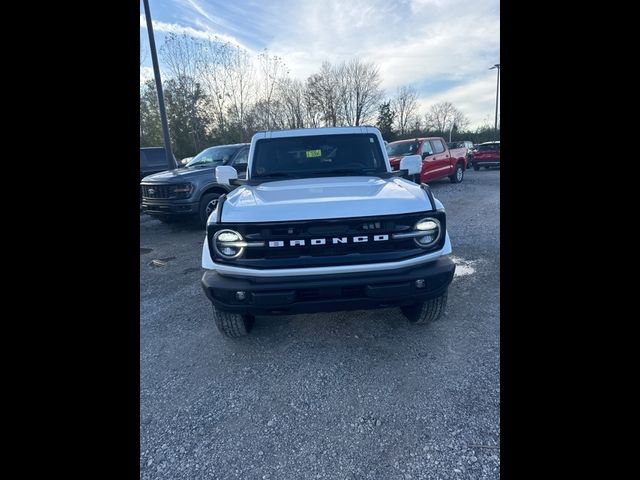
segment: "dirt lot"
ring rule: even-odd
[[[439,321],[427,326],[408,325],[398,309],[257,318],[251,336],[237,341],[221,336],[213,323],[211,307],[200,287],[200,258],[204,232],[192,224],[165,225],[147,216],[140,216],[140,325],[141,479],[449,479],[499,479],[500,467],[500,352],[499,319],[500,307],[499,170],[467,171],[463,183],[454,185],[446,181],[432,183],[433,194],[444,203],[458,272],[450,288],[447,312]]]

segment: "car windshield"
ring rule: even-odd
[[[491,151],[500,150],[500,144],[485,144],[483,145],[479,145],[475,148],[479,151]]]
[[[417,154],[418,150],[419,143],[415,141],[408,141],[406,142],[397,142],[391,143],[387,145],[387,152],[389,156],[404,156]]]
[[[387,168],[377,136],[373,134],[331,134],[296,137],[290,137],[263,139],[257,141],[251,169],[251,178],[280,177],[305,178],[303,177],[338,175],[366,175],[386,172]]]
[[[217,166],[222,165],[230,160],[233,156],[242,146],[218,146],[206,149],[190,160],[186,167],[199,166]]]

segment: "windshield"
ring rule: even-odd
[[[476,147],[477,151],[491,151],[500,150],[500,144],[486,144],[484,145],[477,145]]]
[[[389,156],[405,156],[417,154],[419,145],[419,142],[413,141],[408,141],[406,142],[397,142],[391,143],[387,145],[387,152]]]
[[[219,146],[206,149],[193,158],[185,167],[188,167],[204,165],[209,166],[217,166],[222,165],[230,160],[233,156],[242,146]]]
[[[319,135],[299,137],[288,137],[257,140],[251,171],[251,178],[270,177],[301,177],[339,175],[366,175],[386,172],[387,170],[383,155],[376,134],[335,134],[333,135]]]

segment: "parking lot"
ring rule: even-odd
[[[444,317],[428,326],[409,325],[397,308],[290,316],[258,317],[249,336],[235,341],[222,336],[214,325],[210,303],[200,287],[200,257],[205,233],[192,222],[166,225],[145,215],[140,216],[140,337],[141,479],[455,479],[498,479],[500,474],[500,334],[500,259],[499,214],[500,169],[466,171],[463,183],[452,184],[447,180],[431,183],[434,195],[444,203],[457,268]]]

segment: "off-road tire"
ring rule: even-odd
[[[221,311],[213,307],[214,320],[219,331],[226,336],[232,338],[237,338],[245,336],[250,332],[254,319],[251,315],[226,312]]]
[[[410,323],[419,324],[426,324],[436,320],[440,317],[446,308],[447,298],[448,295],[446,291],[444,294],[438,297],[428,300],[424,302],[407,306],[401,307],[401,311]]]

